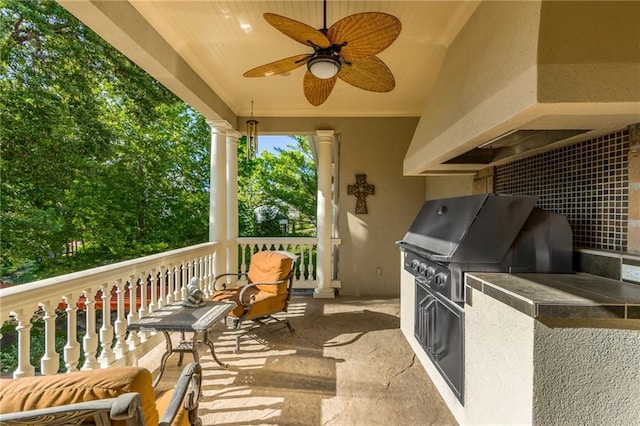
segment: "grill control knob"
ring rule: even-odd
[[[447,278],[445,274],[440,273],[435,276],[435,285],[440,288],[444,288],[446,286]]]
[[[415,259],[410,262],[410,267],[413,271],[417,271],[420,263],[417,259]]]
[[[418,273],[424,277],[427,270],[427,265],[424,263],[420,263],[418,269]]]
[[[425,275],[428,280],[430,280],[434,278],[435,272],[435,268],[433,267],[428,267],[426,271],[426,275]]]

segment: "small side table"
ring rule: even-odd
[[[209,338],[209,333],[219,321],[226,317],[228,313],[234,309],[236,305],[234,302],[222,302],[210,301],[201,307],[187,307],[178,302],[163,307],[128,325],[129,331],[138,331],[145,330],[163,333],[166,343],[166,350],[162,357],[159,372],[153,383],[154,388],[159,383],[164,371],[167,360],[172,353],[180,353],[179,365],[181,365],[184,353],[191,353],[195,361],[199,361],[198,349],[201,344],[206,344],[210,349],[213,359],[221,366],[227,368],[228,364],[222,363],[216,356],[213,343]],[[170,332],[181,332],[181,340],[177,347],[173,347]],[[185,339],[185,332],[192,332],[194,337],[190,340]]]

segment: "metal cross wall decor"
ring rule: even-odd
[[[348,185],[348,195],[355,195],[357,198],[355,213],[358,214],[367,214],[368,212],[366,202],[366,196],[371,195],[375,195],[375,186],[367,183],[366,180],[366,174],[356,174],[356,185]]]

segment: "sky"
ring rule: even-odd
[[[264,150],[275,154],[275,148],[285,148],[289,144],[296,142],[288,136],[278,135],[258,135],[258,147],[261,154]]]

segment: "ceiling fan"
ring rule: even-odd
[[[262,77],[280,74],[293,70],[306,64],[307,68],[303,82],[303,90],[308,101],[315,106],[321,105],[328,97],[333,89],[338,78],[356,87],[372,92],[389,92],[395,87],[395,81],[392,73],[385,63],[375,55],[387,48],[395,41],[401,30],[401,24],[398,18],[389,14],[377,12],[358,13],[346,17],[333,24],[330,28],[326,29],[326,0],[324,0],[323,10],[324,14],[323,28],[319,30],[295,20],[271,13],[263,14],[266,21],[275,28],[296,41],[312,48],[314,53],[296,55],[254,68],[244,73],[244,77]]]

